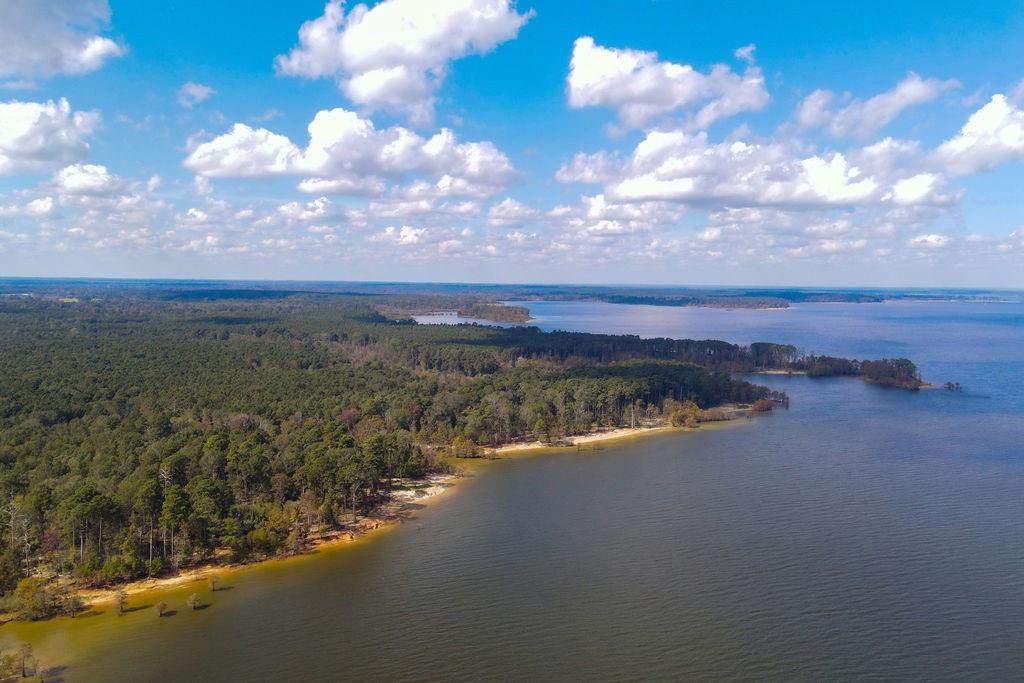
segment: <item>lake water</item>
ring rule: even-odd
[[[924,303],[798,306],[782,311],[684,309],[571,302],[528,303],[540,327],[661,336],[783,341],[817,352],[857,357],[906,356],[919,363],[927,380],[963,382],[965,392],[885,390],[852,380],[769,376],[755,379],[791,394],[791,410],[693,433],[652,436],[583,451],[563,451],[491,464],[407,523],[366,543],[238,573],[204,611],[191,612],[183,604],[191,586],[164,595],[176,615],[158,620],[150,610],[2,627],[0,639],[28,638],[63,680],[203,680],[638,679],[826,679],[1021,680],[1024,670],[1024,305]]]

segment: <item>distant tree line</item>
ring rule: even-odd
[[[525,307],[498,303],[474,303],[460,306],[457,310],[459,316],[467,318],[474,318],[498,322],[517,323],[524,323],[531,319],[529,309]]]

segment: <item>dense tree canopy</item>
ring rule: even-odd
[[[450,450],[529,438],[548,440],[661,415],[667,406],[692,405],[702,408],[774,397],[764,388],[735,378],[729,373],[769,367],[803,367],[812,362],[788,347],[572,333],[547,333],[529,327],[433,326],[389,320],[372,308],[326,295],[246,298],[239,295],[212,299],[125,296],[63,300],[35,297],[0,296],[0,520],[0,589],[9,593],[32,568],[47,567],[99,583],[161,572],[228,547],[238,560],[299,548],[312,527],[341,524],[376,501],[396,477],[416,477],[438,467]],[[910,361],[881,361],[856,368],[873,379],[917,377]]]

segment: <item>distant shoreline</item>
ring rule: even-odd
[[[958,304],[972,303],[1001,304],[1018,303],[1011,298],[981,297],[961,297],[935,298],[908,296],[865,300],[814,300],[789,302],[785,305],[743,305],[739,303],[714,303],[704,302],[684,303],[637,301],[616,301],[589,298],[569,299],[520,299],[514,298],[493,303],[494,311],[500,311],[502,307],[526,309],[523,314],[504,316],[499,313],[473,315],[466,311],[452,310],[438,310],[426,312],[414,312],[409,314],[421,324],[449,325],[470,324],[528,325],[538,320],[530,311],[530,303],[602,303],[612,305],[648,306],[657,308],[704,309],[732,312],[737,311],[751,311],[782,312],[806,305],[877,305],[906,303],[913,304],[933,304],[937,303]],[[418,319],[431,317],[451,319],[449,320],[423,321]]]

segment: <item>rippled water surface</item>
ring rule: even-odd
[[[67,680],[324,680],[354,677],[375,680],[516,678],[530,680],[672,678],[1010,680],[1024,678],[1024,307],[1017,304],[881,304],[800,306],[784,311],[727,311],[591,304],[529,303],[541,327],[647,335],[789,342],[815,352],[862,357],[905,355],[920,363],[928,380],[960,380],[965,392],[886,390],[843,379],[756,378],[792,395],[791,410],[692,434],[660,435],[579,452],[569,451],[500,462],[486,468],[408,523],[368,542],[297,562],[272,564],[240,574],[199,613],[182,609],[190,588],[167,594],[176,616],[157,620],[150,611],[2,628],[0,638],[28,637]]]

